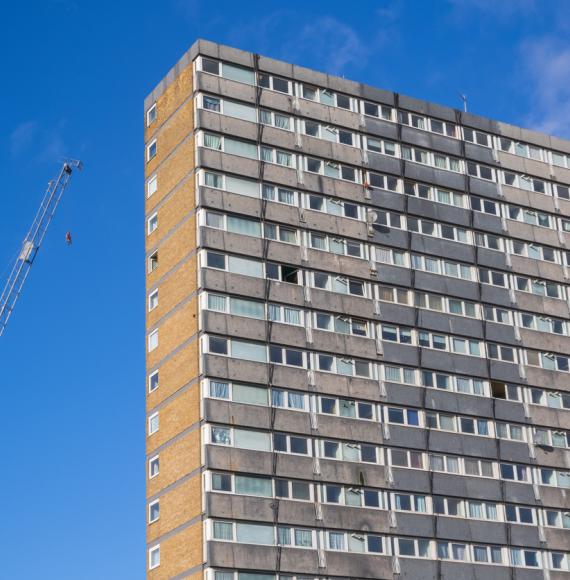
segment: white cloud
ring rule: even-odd
[[[537,130],[567,138],[570,138],[570,44],[552,39],[538,39],[523,43],[521,50],[523,68],[520,72],[519,79],[520,83],[529,82],[530,100],[531,110],[527,119],[528,124]]]
[[[10,135],[9,140],[9,151],[12,156],[16,156],[23,152],[31,143],[37,132],[37,123],[34,121],[26,121],[17,126]]]
[[[537,0],[447,0],[456,13],[463,13],[473,9],[490,13],[494,16],[506,17],[516,15],[527,15],[534,11],[537,7]]]

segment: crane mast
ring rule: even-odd
[[[14,309],[37,254],[65,190],[68,185],[74,169],[82,170],[82,162],[75,160],[67,160],[63,165],[56,179],[49,182],[48,187],[32,224],[23,241],[20,252],[13,266],[9,277],[0,297],[0,336],[4,333],[9,319]]]

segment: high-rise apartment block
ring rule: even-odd
[[[205,41],[198,41],[145,101],[147,321],[147,566],[149,579],[235,580],[410,579],[562,580],[570,578],[570,142]]]

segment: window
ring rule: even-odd
[[[159,263],[158,260],[158,250],[157,250],[151,254],[148,259],[148,271],[149,273],[153,271],[157,268]]]
[[[290,82],[285,79],[263,73],[260,73],[258,77],[258,84],[265,88],[269,88],[275,91],[280,92],[287,94],[291,94],[291,89]]]
[[[530,483],[530,471],[528,467],[524,465],[514,464],[500,463],[500,474],[502,479]]]
[[[332,178],[345,180],[353,182],[358,182],[359,178],[358,171],[353,167],[342,165],[336,162],[330,161],[325,161],[311,157],[305,157],[305,167],[306,171],[323,175]]]
[[[411,539],[397,538],[396,543],[398,555],[405,557],[431,558],[430,541],[425,539]]]
[[[153,330],[148,336],[148,352],[150,352],[157,348],[159,343],[158,330],[158,329]]]
[[[151,311],[158,306],[158,289],[155,290],[149,294],[148,303],[148,310]]]
[[[149,392],[151,392],[157,389],[159,385],[159,371],[157,370],[150,374],[148,379],[149,383]]]
[[[157,175],[153,175],[147,182],[147,198],[150,198],[157,190]]]
[[[487,147],[491,147],[491,141],[490,136],[484,133],[468,128],[464,127],[463,132],[464,140],[473,143]]]
[[[159,500],[155,500],[149,504],[149,523],[152,523],[158,520],[160,515],[160,504]]]
[[[420,452],[395,449],[389,449],[391,465],[398,467],[404,467],[418,469],[424,469],[424,465],[423,454]]]
[[[147,162],[153,159],[157,154],[157,141],[155,138],[147,147]]]
[[[149,549],[149,569],[152,569],[157,568],[160,564],[160,545],[157,545]]]
[[[147,127],[149,126],[156,120],[157,116],[157,107],[155,102],[147,111],[146,116],[146,121]]]
[[[157,213],[155,213],[150,217],[148,218],[147,223],[147,235],[151,234],[157,229],[158,225],[158,218]]]
[[[160,413],[156,412],[152,414],[151,414],[148,419],[148,431],[149,435],[151,435],[155,433],[159,430],[159,414]]]
[[[153,478],[159,474],[159,456],[157,455],[149,459],[149,479]]]
[[[475,162],[467,161],[467,171],[468,175],[482,179],[487,180],[494,181],[495,177],[494,169],[490,167],[474,163]]]
[[[392,110],[390,107],[383,105],[379,105],[374,103],[364,102],[363,105],[363,111],[365,115],[376,117],[386,120],[391,121],[392,119]]]
[[[413,409],[409,409],[392,407],[386,407],[387,417],[387,421],[390,423],[406,425],[411,426],[420,426],[419,416],[419,412]]]

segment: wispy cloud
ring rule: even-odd
[[[66,119],[61,119],[55,126],[51,127],[42,126],[39,122],[30,120],[23,122],[16,127],[11,133],[8,140],[8,149],[11,156],[15,158],[25,155],[43,161],[50,161],[59,160],[66,156],[66,145],[62,134],[66,124]]]
[[[34,121],[26,121],[17,126],[10,135],[9,140],[9,149],[11,156],[16,157],[25,150],[32,142],[34,137],[37,132],[37,123]]]
[[[348,25],[331,16],[322,16],[303,26],[297,34],[282,48],[290,55],[295,55],[294,61],[310,56],[312,62],[316,62],[325,70],[333,74],[342,74],[350,67],[362,67],[366,62],[371,52],[370,44],[364,43],[360,35]]]
[[[570,138],[570,43],[550,38],[543,38],[524,42],[521,47],[521,60],[524,64],[520,75],[521,83],[525,78],[529,84],[531,112],[528,116],[527,123],[537,130],[567,138]]]
[[[447,0],[457,15],[461,14],[465,15],[473,10],[489,13],[495,17],[511,17],[515,15],[527,16],[536,10],[538,6],[537,0]]]

